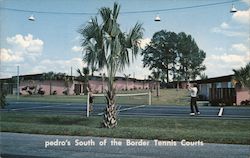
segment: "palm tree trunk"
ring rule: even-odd
[[[168,66],[166,70],[167,74],[166,72],[167,78],[167,83],[169,83],[169,73]]]
[[[114,90],[110,90],[112,91],[107,91],[106,102],[107,100],[107,105],[104,111],[104,116],[102,125],[104,126],[102,127],[109,128],[113,128],[117,126],[117,108],[115,102],[115,95]]]
[[[156,80],[157,86],[156,88],[157,92],[157,97],[159,97],[159,93],[160,85],[158,84],[161,84],[157,81]]]
[[[52,93],[52,81],[50,79],[50,96]]]

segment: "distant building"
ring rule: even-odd
[[[233,86],[232,81],[233,75],[227,75],[229,76],[224,76],[211,78],[199,80],[193,81],[190,82],[192,83],[194,82],[198,84],[199,94],[204,100],[207,100],[212,99],[212,92],[209,90],[214,89],[233,89],[234,91],[234,84]],[[232,95],[229,96],[235,97],[233,93]],[[223,94],[224,93],[220,94],[223,95]],[[221,97],[223,97],[222,95]]]
[[[27,95],[30,93],[36,93],[40,90],[41,91],[43,91],[43,95],[48,95],[52,94],[57,95],[63,95],[67,93],[67,95],[79,95],[83,94],[84,90],[84,82],[78,77],[72,76],[68,76],[73,78],[73,80],[67,81],[66,81],[62,79],[50,80],[46,80],[42,79],[42,74],[32,74],[30,75],[23,75],[19,76],[20,80],[19,88],[20,90],[20,94],[23,95]],[[156,82],[149,80],[141,80],[133,78],[115,77],[115,86],[114,84],[115,89],[119,91],[134,90],[144,90],[152,88],[152,89],[156,89],[158,83],[160,82]],[[105,92],[106,89],[107,91],[107,78],[104,78],[100,76],[89,76],[88,83],[94,93],[101,93]],[[11,77],[13,78],[0,79],[5,82],[5,89],[7,89],[8,93],[11,94],[16,94],[17,90],[17,85],[15,79],[12,79],[16,77]]]
[[[223,76],[210,78],[206,79],[191,81],[190,80],[191,85],[193,83],[197,83],[198,85],[199,93],[199,100],[203,100],[208,101],[212,104],[227,105],[232,105],[237,104],[235,105],[240,105],[242,101],[249,100],[250,100],[250,90],[246,88],[236,88],[232,82],[234,75],[226,75],[228,76]],[[180,88],[185,89],[187,86],[188,82],[186,81],[175,81],[170,83],[166,86],[169,88]]]

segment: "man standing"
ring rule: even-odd
[[[198,90],[196,82],[195,84],[194,82],[193,86],[192,88],[189,84],[188,86],[188,90],[190,91],[191,100],[190,104],[191,110],[190,116],[194,116],[195,115],[194,110],[194,106],[195,108],[195,110],[198,115],[200,114],[200,113],[197,106],[197,96]]]

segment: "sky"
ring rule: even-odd
[[[119,0],[117,1],[111,0],[14,0],[0,0],[0,47],[1,51],[0,58],[0,78],[10,77],[17,74],[17,65],[21,75],[47,72],[51,71],[71,74],[71,66],[73,75],[77,75],[76,69],[87,66],[82,60],[83,54],[80,44],[81,36],[77,31],[87,23],[91,17],[98,15],[98,9],[102,7],[112,7],[114,2],[118,2],[121,6],[120,14],[118,21],[123,32],[127,32],[138,22],[143,24],[144,34],[141,44],[142,49],[149,43],[154,33],[161,30],[171,31],[176,33],[183,32],[191,35],[195,40],[199,48],[206,52],[206,58],[204,62],[206,69],[205,74],[209,77],[215,77],[233,74],[232,69],[237,69],[246,65],[250,60],[250,0],[237,0],[233,2],[230,0]],[[143,69],[142,56],[138,56],[136,60],[122,72],[118,72],[117,76],[122,76],[128,74],[139,79],[145,79],[150,73],[147,67]],[[173,9],[178,8],[216,3],[229,2],[221,4],[185,9]],[[232,2],[238,11],[234,14],[230,13]],[[154,19],[158,13],[162,21],[156,23]],[[35,18],[35,21],[29,21],[28,19],[32,14]],[[95,76],[101,73],[96,71]],[[129,13],[127,12],[139,12],[140,13]]]

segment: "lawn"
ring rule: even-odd
[[[119,117],[118,127],[113,129],[107,129],[101,128],[102,117],[93,117],[87,118],[77,115],[59,115],[55,114],[51,115],[23,113],[9,112],[1,112],[1,132],[11,132],[26,133],[41,134],[64,135],[93,136],[123,138],[129,138],[148,139],[171,140],[179,141],[185,139],[191,141],[195,141],[199,140],[208,143],[217,143],[250,144],[250,125],[250,120],[235,120],[213,119],[202,119],[190,118],[186,119],[178,118],[144,118],[140,117],[136,118]]]
[[[188,91],[186,90],[181,89],[177,91],[176,89],[161,89],[160,91],[160,95],[158,98],[156,95],[156,91],[154,90],[152,94],[152,104],[155,105],[185,105],[189,104],[187,100],[188,100]],[[27,96],[20,96],[20,97],[19,101],[32,102],[57,102],[78,103],[86,103],[86,96],[75,95],[71,96],[50,95],[46,96],[32,95],[34,96],[25,95]],[[120,104],[137,104],[141,105],[144,104],[148,104],[148,96],[134,96],[132,97],[117,97],[117,103]],[[138,91],[126,91],[116,92],[119,93],[146,93],[149,91],[136,90]],[[94,101],[96,102],[94,103],[105,103],[105,98],[101,97],[95,97]],[[7,101],[17,101],[16,96],[10,95],[7,96]]]

